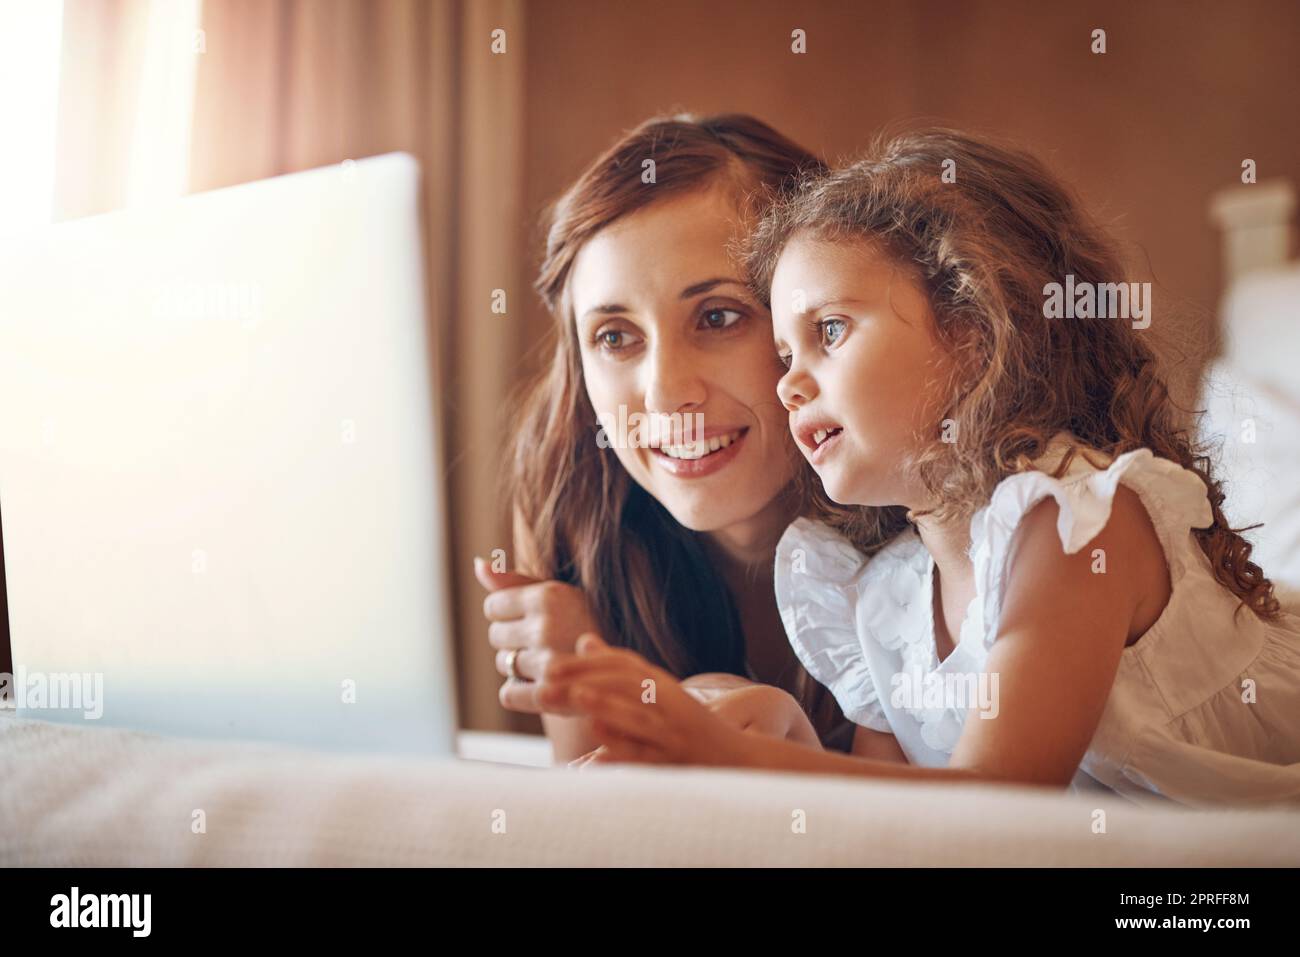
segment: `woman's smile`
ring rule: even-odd
[[[709,430],[697,442],[674,446],[653,447],[649,449],[651,461],[673,476],[680,478],[698,478],[715,474],[735,460],[740,453],[749,429],[745,427],[740,429]]]

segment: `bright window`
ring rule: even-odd
[[[0,0],[0,118],[0,232],[20,231],[52,221],[55,160],[55,146],[63,6],[62,0]]]

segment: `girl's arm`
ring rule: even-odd
[[[908,759],[892,733],[882,732],[856,725],[850,753],[857,757],[889,761],[907,764]]]
[[[1127,642],[1139,638],[1157,620],[1170,596],[1168,566],[1156,532],[1136,492],[1122,486],[1116,490],[1107,527],[1072,556],[1064,554],[1056,525],[1060,511],[1054,499],[1048,498],[1028,512],[1013,543],[999,632],[987,658],[987,671],[999,676],[1000,710],[996,718],[983,719],[971,714],[951,761],[997,779],[1067,785],[1076,772],[1099,725]],[[1095,561],[1098,549],[1105,556],[1104,564]]]
[[[593,716],[593,731],[607,747],[609,760],[668,761],[918,780],[981,781],[1064,787],[1072,780],[1100,720],[1128,636],[1141,633],[1158,616],[1168,573],[1157,537],[1136,494],[1122,487],[1116,494],[1110,522],[1095,539],[1074,555],[1064,555],[1056,529],[1058,505],[1050,498],[1027,514],[1014,544],[999,634],[989,653],[986,670],[997,677],[994,717],[971,713],[947,768],[928,768],[813,749],[787,741],[738,734],[718,723],[683,692],[674,693],[670,676],[652,674],[644,660],[590,638],[583,641],[578,655],[555,663],[547,694],[571,694],[576,707]],[[1095,549],[1104,549],[1107,573],[1093,573]],[[644,699],[647,680],[656,691],[652,701]]]

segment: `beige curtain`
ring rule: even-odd
[[[191,191],[206,190],[396,150],[415,154],[423,168],[429,312],[444,415],[445,488],[429,494],[445,494],[452,530],[447,552],[453,591],[461,726],[481,729],[536,728],[536,720],[506,714],[496,703],[497,680],[481,614],[482,593],[473,577],[471,557],[510,546],[504,506],[497,498],[503,403],[524,337],[510,334],[511,318],[491,314],[492,290],[506,289],[508,304],[521,303],[528,290],[517,256],[521,192],[524,20],[521,0],[203,0],[188,174]],[[59,219],[101,212],[122,206],[132,145],[132,121],[151,0],[78,0],[66,8],[56,189]],[[492,31],[505,29],[506,53],[492,53]]]
[[[118,208],[125,202],[134,117],[134,104],[140,81],[139,69],[147,19],[147,0],[103,0],[99,2],[65,4],[61,56],[59,115],[56,126],[56,157],[54,214],[56,220],[95,214]]]

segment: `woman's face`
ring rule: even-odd
[[[735,194],[721,187],[667,197],[611,224],[586,243],[577,256],[570,279],[570,292],[588,394],[610,445],[601,454],[615,454],[628,473],[684,526],[699,531],[719,531],[757,517],[790,481],[799,462],[775,388],[783,370],[774,351],[769,313],[748,292],[740,265],[727,254],[727,243],[743,226]],[[625,434],[621,424],[648,426]]]

